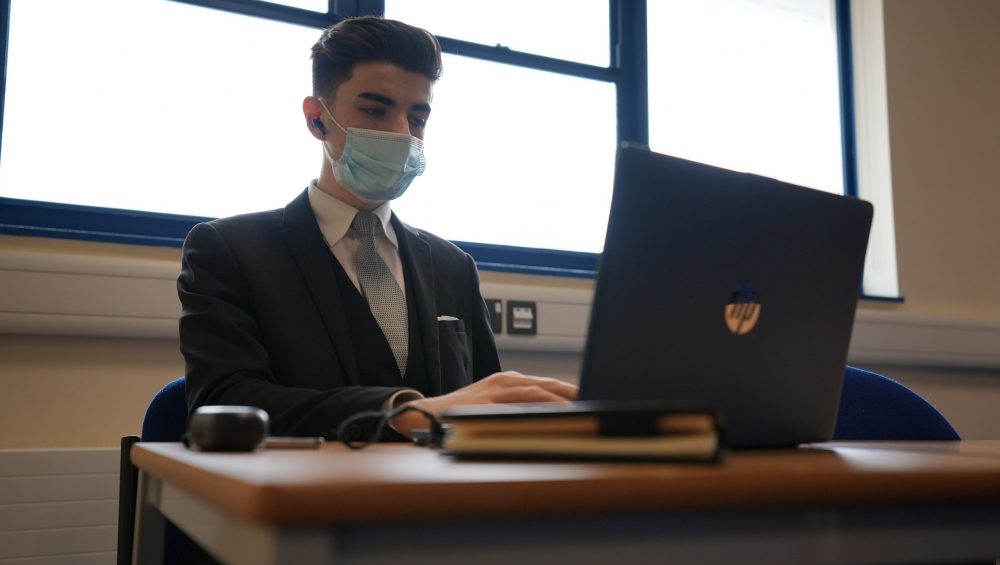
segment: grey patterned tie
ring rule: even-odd
[[[405,298],[398,284],[386,264],[376,251],[375,234],[380,221],[376,215],[368,212],[358,212],[352,222],[351,227],[360,237],[356,260],[359,280],[362,292],[375,318],[391,348],[401,375],[405,375],[407,363],[408,341],[408,318]]]

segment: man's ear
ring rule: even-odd
[[[323,109],[318,100],[312,96],[307,96],[303,101],[303,114],[306,120],[307,127],[312,135],[319,140],[326,140],[327,130],[322,119],[323,113]]]

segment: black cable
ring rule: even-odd
[[[336,439],[352,450],[363,449],[380,440],[386,428],[392,419],[409,412],[416,412],[426,417],[430,422],[430,436],[427,443],[433,446],[439,445],[443,434],[443,426],[436,416],[421,408],[411,405],[405,405],[391,410],[369,411],[360,412],[344,420],[337,428],[335,434],[323,434],[328,439]],[[362,420],[371,418],[379,418],[380,420],[372,436],[367,439],[360,439],[352,438],[350,432],[351,426]]]

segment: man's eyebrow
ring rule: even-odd
[[[385,95],[374,92],[363,92],[357,95],[358,98],[366,99],[378,102],[387,106],[395,106],[396,104],[395,100]]]
[[[396,101],[388,96],[375,92],[362,92],[357,95],[358,98],[370,100],[392,107],[396,105]],[[430,105],[426,103],[413,104],[412,110],[423,112],[430,113],[431,109]]]

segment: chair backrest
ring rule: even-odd
[[[117,543],[117,565],[131,565],[136,507],[138,472],[137,468],[131,463],[130,452],[132,445],[139,441],[140,437],[131,435],[121,437],[120,450],[119,505]]]
[[[187,426],[188,412],[185,388],[185,377],[181,377],[170,382],[154,395],[146,411],[142,426],[141,441],[146,442],[174,442],[181,441],[186,431]]]
[[[848,366],[845,371],[841,400],[833,440],[960,440],[959,436],[947,420],[935,407],[903,384],[878,374]]]
[[[168,383],[155,394],[147,408],[142,425],[141,442],[180,442],[186,432],[188,416],[185,376]],[[121,445],[118,537],[117,548],[119,565],[131,563],[135,522],[135,511],[137,496],[137,471],[130,459],[130,447],[141,438],[134,436],[124,436]],[[194,544],[172,523],[167,523],[164,541],[164,563],[170,565],[189,561],[186,557]]]

